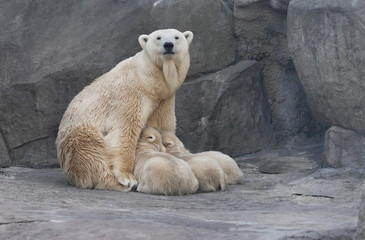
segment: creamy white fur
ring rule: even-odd
[[[209,185],[215,187],[216,190],[219,183],[222,189],[226,188],[222,183],[221,176],[219,172],[215,171],[214,175],[207,172],[205,174],[206,169],[213,169],[208,172],[213,172],[213,170],[219,166],[221,170],[223,170],[225,176],[224,180],[225,184],[234,184],[238,183],[243,176],[242,172],[237,165],[237,164],[232,158],[227,155],[217,151],[209,151],[193,154],[185,148],[183,144],[176,136],[174,132],[164,131],[162,133],[163,143],[165,147],[167,152],[174,156],[185,160],[189,163],[194,163],[192,169],[197,172],[199,172],[194,175],[200,175],[200,178],[207,182],[214,183]],[[210,189],[208,183],[206,189]]]
[[[135,159],[136,144],[142,128],[147,124],[161,130],[175,131],[176,126],[175,111],[175,93],[184,81],[190,64],[189,48],[193,35],[190,31],[182,33],[174,29],[157,30],[149,35],[141,35],[138,40],[143,50],[135,55],[123,61],[82,90],[70,103],[61,121],[56,142],[58,157],[62,168],[68,180],[77,187],[88,188],[100,188],[116,190],[121,190],[120,183],[127,191],[138,182],[133,175],[133,170]],[[173,50],[174,54],[165,55],[161,46],[161,37],[167,39],[171,38],[175,39]],[[104,181],[102,176],[109,176]]]
[[[147,193],[169,195],[181,195],[195,193],[198,188],[198,181],[191,168],[186,162],[171,155],[165,152],[166,150],[162,143],[162,138],[160,133],[154,128],[148,127],[143,130],[137,145],[135,166],[134,173],[139,183],[137,191]]]

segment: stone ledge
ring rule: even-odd
[[[68,184],[60,169],[33,169],[14,167],[0,169],[0,202],[0,233],[3,239],[23,239],[27,238],[40,239],[191,239],[324,239],[351,239],[357,226],[358,208],[364,176],[353,169],[320,169],[313,173],[309,171],[292,171],[279,174],[265,174],[258,171],[260,160],[259,156],[255,161],[240,160],[239,164],[245,175],[241,184],[229,186],[227,191],[179,196],[164,196],[143,194],[134,192],[125,193],[106,191],[78,189]]]

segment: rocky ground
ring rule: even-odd
[[[13,167],[0,169],[0,239],[271,239],[351,239],[355,232],[358,220],[358,211],[364,174],[349,168],[317,168],[320,160],[321,144],[305,144],[300,139],[280,148],[265,151],[236,159],[245,175],[240,185],[229,186],[226,192],[201,193],[184,196],[163,196],[143,194],[135,192],[124,193],[108,191],[78,189],[68,184],[60,169],[36,169]]]

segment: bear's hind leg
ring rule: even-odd
[[[105,141],[106,151],[107,155],[106,160],[108,166],[111,172],[117,181],[122,185],[131,190],[137,187],[138,183],[133,174],[134,164],[134,160],[135,150],[133,154],[129,154],[127,149],[121,145],[120,138],[121,134],[117,131],[110,132],[104,137]],[[124,155],[133,155],[133,160],[132,157],[128,160]]]
[[[114,176],[113,174],[109,173],[108,172],[107,176],[103,177],[103,181],[99,181],[99,185],[98,183],[95,187],[95,189],[107,190],[116,191],[127,192],[131,190],[131,189],[124,186],[120,184]]]
[[[80,188],[92,188],[123,191],[129,191],[122,186],[120,187],[109,169],[106,160],[106,152],[104,140],[103,138],[95,128],[91,126],[81,125],[73,130],[69,135],[62,143],[59,149],[60,153],[60,160],[63,172],[70,183]]]

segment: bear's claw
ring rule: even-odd
[[[138,185],[139,184],[135,184],[135,186],[134,184],[131,190],[133,191],[137,191]]]
[[[139,185],[138,184],[135,178],[132,174],[122,174],[122,176],[117,177],[119,183],[127,188],[129,191],[132,190],[135,185]]]

